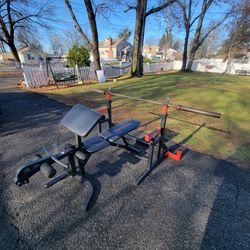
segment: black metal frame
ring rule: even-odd
[[[85,149],[81,136],[75,134],[75,145],[70,145],[64,149],[64,151],[60,153],[51,155],[50,153],[45,150],[46,156],[35,160],[29,163],[18,168],[16,175],[15,180],[16,185],[21,186],[29,182],[29,178],[39,171],[40,171],[43,164],[47,164],[48,168],[53,168],[52,165],[56,163],[63,166],[64,170],[62,173],[53,177],[47,182],[46,181],[45,187],[48,188],[67,177],[71,176],[80,183],[84,182],[87,184],[89,191],[86,199],[83,203],[83,207],[86,211],[88,209],[91,199],[93,195],[94,188],[91,182],[86,178],[85,171],[85,167],[92,154]],[[125,135],[120,137],[124,144],[114,142],[106,141],[111,146],[120,147],[136,153],[140,153],[140,150],[133,146],[129,144]],[[115,126],[112,122],[112,103],[111,98],[107,103],[108,118],[98,120],[99,132],[102,133],[102,124],[108,121],[109,128]],[[65,158],[68,158],[68,165],[60,161]],[[78,167],[76,167],[76,159],[78,163]]]
[[[181,150],[179,150],[177,154],[171,153],[168,148],[165,144],[165,138],[166,124],[168,116],[168,109],[170,105],[170,99],[167,97],[162,107],[162,112],[160,128],[160,133],[153,137],[151,139],[148,143],[144,140],[133,135],[127,134],[126,137],[130,137],[140,143],[149,147],[148,154],[147,169],[143,172],[136,178],[135,182],[137,186],[148,176],[159,163],[161,163],[164,158],[169,157],[176,160],[179,160],[181,156]],[[110,125],[110,127],[114,125],[112,121],[112,105],[111,107],[112,102],[111,98],[112,94],[110,89],[106,91],[104,91],[104,95],[105,95],[108,103],[107,105],[108,109],[107,112],[109,117]],[[155,147],[158,146],[157,151],[157,156],[155,160],[154,159]],[[123,142],[126,144],[126,141]],[[131,147],[130,144],[129,147]]]
[[[148,155],[147,168],[136,180],[136,185],[139,185],[152,171],[165,157],[165,154],[168,150],[164,143],[165,135],[166,123],[168,115],[167,111],[169,103],[169,99],[167,97],[165,105],[166,112],[162,112],[161,123],[160,130],[160,134],[150,140],[149,145],[149,151]],[[157,158],[155,161],[154,158],[155,147],[158,146],[157,153]]]

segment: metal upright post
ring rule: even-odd
[[[76,145],[80,147],[82,142],[81,136],[80,136],[76,134],[75,133]]]
[[[162,110],[161,126],[160,129],[160,140],[158,146],[158,153],[157,157],[158,161],[162,156],[162,153],[164,141],[165,136],[166,122],[168,114],[168,109],[170,100],[168,96],[166,99],[166,101],[164,105],[163,103]]]
[[[105,95],[107,102],[107,109],[109,121],[108,121],[110,129],[113,125],[112,120],[112,98],[111,100],[112,95],[110,89],[109,90],[104,92],[105,94]]]

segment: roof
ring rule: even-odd
[[[143,50],[144,53],[157,53],[159,51],[160,47],[156,45],[144,45]],[[146,51],[144,50],[149,49],[149,51]]]
[[[6,53],[2,53],[0,54],[2,58],[3,59],[14,59],[14,57],[12,53],[10,52],[4,52]]]
[[[124,39],[125,38],[114,38],[116,39],[112,39],[112,47],[115,47],[119,45]],[[105,47],[103,48],[108,47],[106,43],[107,39],[104,40],[99,43],[99,47]]]
[[[42,51],[31,47],[26,47],[18,49],[18,53],[22,53],[20,54],[27,52],[32,52],[38,54],[46,54]]]
[[[132,47],[129,45],[128,45],[121,50],[125,51],[127,50]]]
[[[172,53],[178,52],[174,49],[170,48],[166,50],[169,52],[174,52]]]

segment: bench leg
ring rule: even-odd
[[[85,166],[87,163],[91,155],[91,154],[84,153],[80,151],[77,151],[75,155],[78,160],[79,170],[80,172],[75,175],[74,178],[78,181],[86,184],[88,191],[87,197],[84,201],[83,203],[83,207],[86,211],[87,210],[93,196],[94,190],[94,188],[91,182],[86,178],[85,173]]]

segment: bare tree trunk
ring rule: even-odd
[[[99,48],[98,32],[96,22],[96,18],[92,5],[91,0],[84,0],[85,5],[88,15],[88,17],[91,29],[92,37],[92,46],[93,62],[95,71],[101,69],[100,58],[100,56],[98,46]]]
[[[183,72],[185,72],[186,68],[187,61],[188,47],[189,36],[190,30],[186,30],[185,40],[184,45],[183,56],[182,63],[182,67],[180,71]]]
[[[18,63],[21,63],[18,53],[17,49],[13,41],[9,41],[9,44],[8,44],[11,51],[15,59]]]
[[[195,54],[197,50],[197,49],[193,47],[190,53],[189,59],[186,70],[184,71],[188,72],[192,72],[192,67],[195,56]]]
[[[136,20],[134,36],[133,43],[133,53],[132,60],[131,75],[134,76],[142,76],[143,74],[143,59],[142,52],[143,48],[144,32],[145,28],[146,14],[147,0],[137,0],[136,16]]]
[[[200,46],[201,44],[200,40],[202,27],[205,15],[207,11],[211,4],[212,4],[213,0],[203,0],[201,14],[200,14],[196,30],[193,45],[190,54],[190,56],[188,64],[186,70],[188,72],[192,72],[192,66],[195,56],[196,52]]]
[[[156,13],[168,7],[172,4],[176,2],[178,0],[171,0],[165,1],[160,5],[156,7],[151,8],[149,11],[145,11],[147,10],[147,0],[137,0],[137,4],[136,7],[129,7],[129,9],[136,9],[136,22],[134,35],[133,46],[133,54],[132,61],[131,74],[134,76],[142,76],[143,74],[143,58],[142,54],[144,38],[145,29],[146,17],[147,17],[152,14]]]

